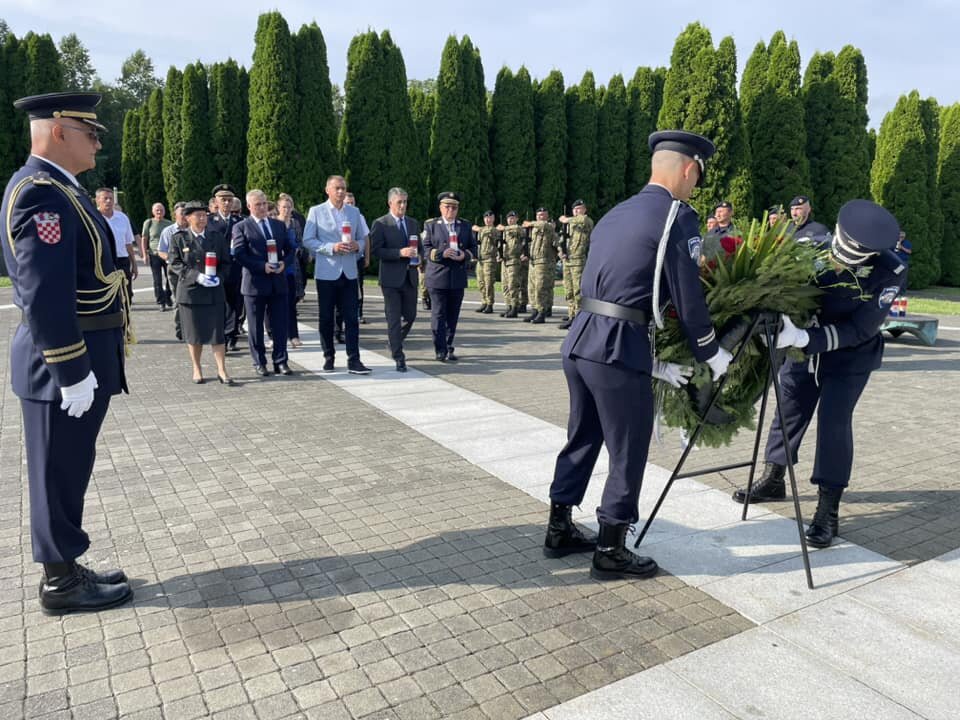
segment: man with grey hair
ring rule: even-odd
[[[389,212],[374,221],[370,234],[371,254],[379,259],[379,282],[384,300],[384,310],[387,323],[390,349],[398,372],[407,372],[402,342],[409,332],[416,317],[417,304],[418,266],[421,261],[422,248],[419,236],[420,226],[417,220],[406,216],[408,194],[403,188],[395,187],[388,190],[387,201]]]

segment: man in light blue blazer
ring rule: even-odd
[[[368,374],[372,371],[360,362],[359,349],[358,296],[357,281],[359,264],[364,256],[366,241],[366,228],[356,207],[345,204],[346,184],[343,176],[333,175],[327,179],[325,189],[328,201],[310,208],[304,229],[303,244],[316,259],[315,268],[319,314],[319,329],[325,360],[322,371],[331,373],[334,369],[335,346],[334,341],[334,315],[338,308],[344,320],[346,348],[348,360],[347,370],[353,374]],[[348,240],[343,230],[346,221],[350,224],[351,233]]]

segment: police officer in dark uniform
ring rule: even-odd
[[[788,234],[792,231],[794,239],[798,240],[811,239],[822,239],[829,235],[829,229],[823,224],[812,219],[812,209],[809,198],[803,195],[795,196],[790,202],[789,207],[792,220],[787,229]]]
[[[74,176],[94,167],[103,127],[97,120],[95,109],[101,97],[98,93],[54,93],[18,99],[13,106],[30,114],[31,156],[9,181],[2,200],[3,252],[13,285],[15,303],[23,312],[11,345],[11,386],[21,401],[30,495],[33,560],[43,564],[44,572],[39,591],[40,609],[49,614],[98,610],[121,604],[133,595],[122,570],[94,572],[75,561],[89,548],[89,538],[81,526],[84,497],[94,464],[96,440],[112,396],[127,390],[124,372],[124,345],[129,326],[125,274],[116,267],[114,238],[108,225]]]
[[[840,209],[835,236],[820,243],[829,250],[834,264],[815,281],[823,291],[813,325],[806,329],[797,329],[786,315],[783,319],[784,326],[777,338],[777,348],[800,347],[807,357],[801,361],[787,361],[780,370],[781,404],[792,462],[796,463],[800,443],[818,404],[817,446],[811,482],[818,486],[818,506],[806,534],[810,545],[826,548],[838,533],[838,507],[849,481],[853,456],[852,414],[871,374],[882,362],[884,343],[880,328],[893,301],[906,285],[907,268],[894,253],[899,229],[896,219],[887,210],[868,200],[851,200]],[[779,418],[775,416],[767,439],[765,473],[751,491],[751,503],[785,498],[784,475],[787,455]],[[747,495],[743,489],[734,492],[734,500],[742,503]]]
[[[242,277],[242,266],[238,261],[230,264],[229,272],[224,287],[226,298],[225,337],[227,350],[236,350],[241,327],[245,316],[244,298],[241,291]],[[232,228],[244,218],[232,213],[232,204],[236,197],[234,189],[229,184],[219,184],[213,188],[212,193],[217,205],[217,211],[208,214],[207,229],[221,233],[230,243],[232,238]]]
[[[652,172],[649,183],[637,194],[613,208],[596,224],[582,278],[582,305],[562,346],[563,365],[570,396],[568,441],[559,454],[550,491],[551,509],[544,550],[548,558],[594,550],[591,575],[598,579],[652,576],[659,569],[653,559],[636,556],[624,546],[628,527],[638,519],[638,501],[654,419],[651,377],[659,377],[675,385],[684,384],[690,371],[652,358],[650,332],[663,304],[672,301],[696,359],[709,364],[715,379],[725,373],[732,356],[719,346],[705,303],[698,268],[702,243],[697,214],[686,202],[695,186],[703,184],[706,162],[716,149],[706,137],[683,131],[660,131],[649,136]],[[570,507],[581,504],[600,449],[606,443],[611,465],[598,511],[599,537],[596,542],[586,539],[572,523]]]
[[[439,362],[454,362],[459,359],[454,350],[454,340],[464,293],[467,283],[467,267],[477,253],[471,224],[457,218],[460,201],[459,194],[452,192],[442,192],[437,197],[441,216],[426,222],[424,226],[423,248],[428,262],[425,279],[431,302],[431,326],[433,334],[436,357]],[[456,249],[452,246],[455,239]]]

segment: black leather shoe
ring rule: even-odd
[[[445,353],[436,353],[436,360],[440,362],[445,363],[447,359],[447,357]]]
[[[233,338],[228,341],[227,346],[227,351],[236,351],[238,342],[237,338]]]
[[[293,372],[286,363],[279,363],[274,365],[274,372],[280,375],[289,376],[294,374]]]
[[[268,377],[272,374],[265,367],[261,365],[256,365],[254,369],[255,374],[261,377]]]
[[[69,576],[44,582],[40,587],[39,600],[42,612],[48,615],[62,615],[74,612],[93,612],[118,606],[128,601],[134,593],[126,582],[111,584],[98,583],[92,577],[77,570]]]
[[[120,569],[111,569],[97,572],[75,561],[72,565],[72,571],[97,583],[107,585],[114,585],[128,581],[124,571]],[[49,581],[45,570],[41,577],[39,592],[42,593],[44,584]]]
[[[396,371],[404,373],[407,372],[407,367],[404,358],[400,358],[396,360]]]
[[[636,555],[626,548],[625,543],[628,524],[614,525],[601,522],[599,528],[599,534],[591,568],[591,577],[598,580],[641,578],[653,577],[658,571],[658,565],[652,558]]]
[[[237,384],[232,377],[224,377],[218,375],[218,379],[219,383],[232,387],[236,386]]]
[[[781,500],[786,497],[784,476],[786,467],[778,464],[767,462],[763,474],[760,479],[756,481],[751,489],[750,498],[750,503],[757,503]],[[746,497],[746,489],[738,489],[733,494],[733,501],[743,504]]]
[[[322,372],[326,373],[330,373],[334,371],[334,357],[329,356],[325,358],[324,364],[322,368]]]
[[[366,366],[359,360],[350,360],[348,363],[348,372],[352,374],[364,375],[369,374],[373,371]]]
[[[455,354],[453,348],[449,348],[446,355],[446,361],[451,362],[456,362],[460,359]]]
[[[551,502],[550,515],[543,550],[544,557],[557,558],[577,553],[592,552],[596,550],[596,539],[588,539],[572,521],[572,506]]]

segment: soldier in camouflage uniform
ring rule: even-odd
[[[530,227],[530,241],[528,253],[530,261],[530,296],[533,312],[523,321],[541,325],[552,311],[553,297],[557,261],[560,242],[559,236],[546,208],[542,207],[537,209],[536,222],[524,221],[524,227]]]
[[[564,215],[559,218],[560,223],[568,224],[569,230],[569,238],[565,252],[561,252],[561,257],[563,261],[563,280],[568,307],[568,316],[560,325],[560,329],[568,329],[580,308],[581,294],[580,290],[581,278],[589,247],[590,236],[594,226],[593,221],[587,215],[587,208],[583,200],[576,200],[573,205],[573,217],[568,217]]]
[[[507,215],[507,225],[497,225],[500,236],[499,257],[502,262],[502,285],[507,307],[505,312],[500,317],[513,318],[519,317],[521,296],[520,289],[522,258],[525,252],[525,232],[522,226],[517,223],[518,217],[516,211],[510,211]]]
[[[529,276],[530,264],[528,256],[521,259],[520,268],[519,293],[518,313],[526,313],[529,300]],[[524,241],[525,247],[529,247],[530,239],[529,229],[524,231]]]
[[[473,231],[475,235],[478,248],[478,260],[476,270],[476,275],[481,297],[481,305],[475,312],[488,314],[493,312],[495,293],[496,270],[500,239],[498,229],[494,226],[495,218],[493,211],[489,210],[484,213],[484,226],[473,226]]]

